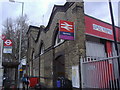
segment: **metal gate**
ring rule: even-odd
[[[82,84],[82,88],[119,88],[120,86],[119,72],[118,69],[118,60],[120,59],[120,55],[119,57],[117,56],[115,57],[104,58],[96,57],[87,57],[81,58],[81,74]]]

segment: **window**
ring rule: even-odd
[[[64,40],[59,38],[59,34],[57,33],[55,40],[55,46],[59,45],[60,43],[64,42]]]
[[[44,52],[44,46],[45,45],[41,44],[40,50],[40,54],[41,56]]]
[[[33,50],[32,57],[33,61],[35,58],[35,54]]]

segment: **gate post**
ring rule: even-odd
[[[82,90],[83,87],[83,83],[84,85],[83,80],[83,65],[82,67],[83,58],[84,57],[80,56],[79,63],[79,70],[80,82],[80,87]]]

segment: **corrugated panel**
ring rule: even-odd
[[[113,56],[117,56],[117,52],[116,51],[114,41],[112,44],[112,54]]]
[[[106,57],[105,49],[104,44],[93,42],[87,41],[86,44],[86,55],[89,56],[102,57]]]

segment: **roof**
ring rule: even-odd
[[[29,26],[28,30],[26,34],[28,34],[29,33],[31,28],[41,29],[39,27],[30,25]]]
[[[74,3],[75,2],[66,2],[65,5],[54,5],[53,9],[52,10],[52,11],[48,24],[45,29],[45,31],[48,31],[54,17],[57,12],[66,12],[67,9],[71,7]]]

